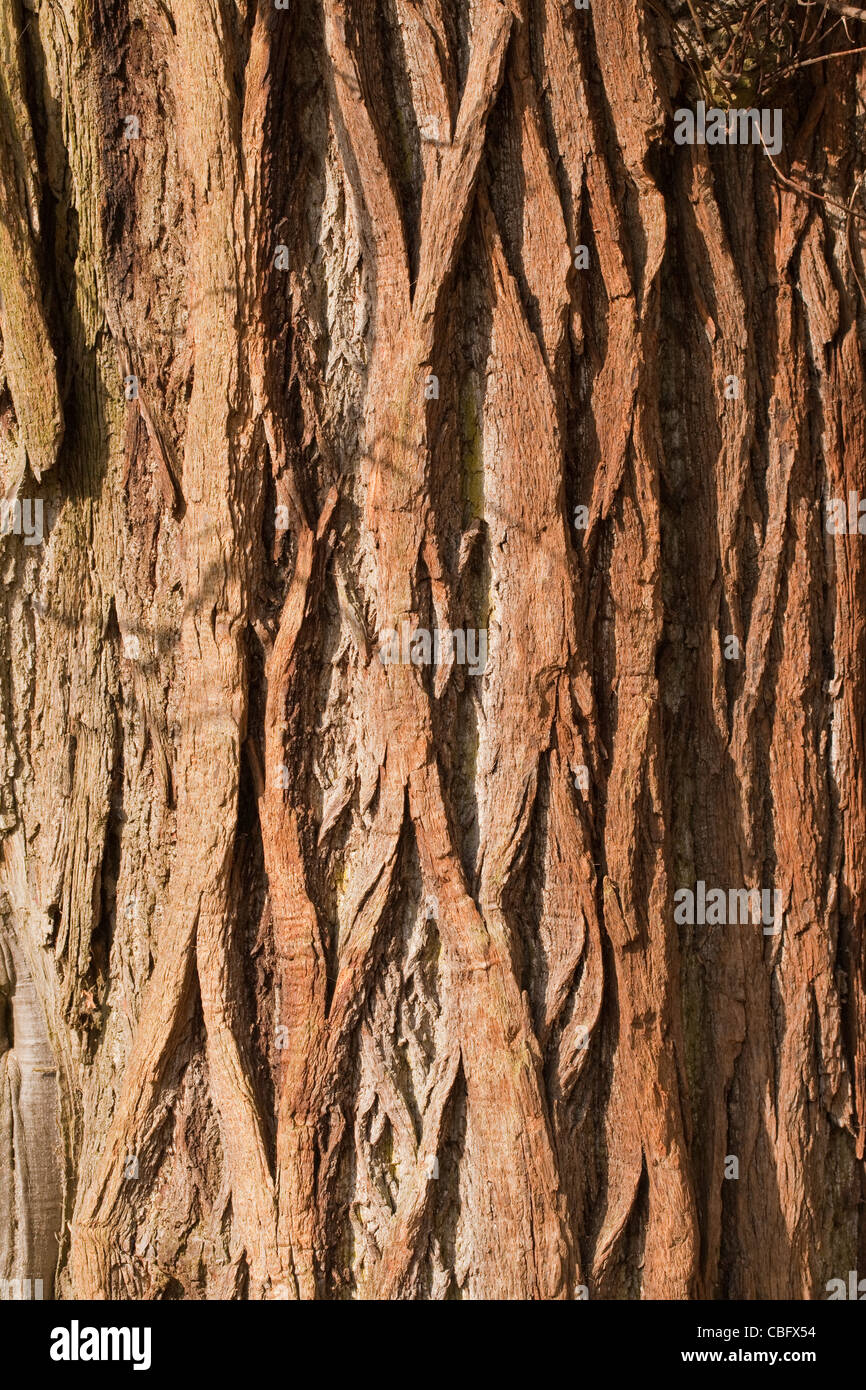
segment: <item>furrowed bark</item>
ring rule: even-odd
[[[814,1298],[865,1258],[866,1048],[863,535],[828,525],[834,499],[858,502],[866,437],[863,322],[863,55],[793,66],[766,101],[783,112],[782,148],[676,142],[675,114],[707,94],[677,46],[695,6],[599,0],[582,12],[558,0],[304,0],[224,6],[179,0],[61,0],[35,10],[4,0],[0,21],[0,480],[3,492],[0,719],[0,1279],[38,1279],[58,1298]],[[774,924],[681,916],[680,898],[714,890],[779,898]]]

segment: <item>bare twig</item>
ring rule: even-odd
[[[814,191],[783,174],[768,150],[761,133],[760,138],[766,154],[778,178],[785,184],[800,194],[823,201],[826,206],[845,213],[846,217],[845,236],[851,270],[866,304],[866,290],[857,270],[851,238],[851,227],[854,220],[866,221],[866,215],[855,212],[854,203],[858,191],[866,175],[866,171],[862,172],[857,180],[847,205],[838,203],[827,196]]]
[[[856,281],[865,305],[866,303],[866,290],[857,269],[851,237],[851,229],[854,216],[854,201],[866,175],[866,171],[862,171],[857,179],[849,201],[846,223],[846,243],[852,272]]]
[[[844,3],[840,3],[840,0],[824,0],[825,7],[845,17],[859,20],[866,21],[866,9],[849,5]],[[804,0],[797,0],[802,4]]]
[[[689,11],[676,22],[659,0],[645,0],[649,8],[667,23],[679,60],[691,74],[703,96],[721,94],[730,102],[747,91],[753,97],[772,92],[801,69],[828,59],[863,53],[866,47],[853,45],[847,26],[852,21],[866,19],[866,9],[836,0],[776,0],[744,0],[738,5],[722,7],[711,0],[685,0]],[[845,42],[846,47],[830,52],[820,52],[832,42]],[[835,33],[841,26],[845,39]]]

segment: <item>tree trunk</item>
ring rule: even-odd
[[[0,707],[0,1279],[40,1278],[55,1298],[812,1298],[866,1260],[863,1202],[866,1131],[865,540],[832,520],[865,480],[863,54],[805,62],[753,105],[783,113],[780,149],[677,143],[673,122],[703,96],[687,55],[712,42],[692,6],[635,0],[275,0],[1,0],[0,267],[3,655]],[[866,26],[852,18],[820,35],[819,55],[866,44]]]

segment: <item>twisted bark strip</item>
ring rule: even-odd
[[[373,869],[360,868],[346,894],[351,905],[347,941],[341,949],[339,971],[330,1003],[325,1011],[323,996],[324,981],[310,983],[309,948],[297,925],[303,921],[302,870],[299,853],[291,865],[293,897],[286,895],[287,915],[282,931],[294,968],[285,972],[289,1003],[303,1011],[292,1029],[281,1094],[281,1166],[280,1207],[282,1244],[291,1248],[299,1296],[311,1297],[322,1285],[334,1242],[332,1215],[335,1196],[336,1163],[345,1125],[337,1083],[349,1065],[352,1033],[365,1006],[374,956],[388,911],[393,909],[398,852],[404,823],[403,804],[391,818],[379,812],[371,830],[370,843],[376,851]],[[388,777],[383,778],[380,794],[387,811],[398,804]]]
[[[288,1029],[288,1041],[279,1079],[276,1192],[279,1216],[279,1242],[283,1261],[291,1259],[297,1296],[313,1297],[316,1289],[313,1263],[314,1115],[295,1113],[314,1044],[324,1023],[326,1011],[326,963],[316,911],[306,891],[297,817],[280,784],[287,711],[296,664],[296,648],[303,624],[322,581],[322,542],[336,507],[337,490],[330,491],[315,534],[308,527],[299,537],[295,570],[268,665],[268,692],[265,731],[266,769],[260,809],[265,860],[274,920],[274,934],[282,1025]]]
[[[6,119],[0,124],[0,322],[6,371],[20,431],[23,450],[37,480],[55,464],[63,435],[63,413],[58,384],[56,359],[46,318],[38,256],[40,233],[38,174],[31,117],[27,106],[20,21],[10,4],[0,9],[0,99]]]
[[[427,699],[414,672],[372,663],[367,674],[368,708],[385,731],[387,776],[380,784],[378,816],[399,826],[406,787],[427,891],[440,902],[442,940],[457,997],[470,1110],[481,1134],[494,1132],[500,1146],[496,1162],[486,1169],[493,1191],[489,1236],[506,1254],[523,1222],[527,1259],[504,1286],[512,1295],[525,1291],[551,1296],[562,1289],[566,1252],[561,1213],[557,1210],[555,1169],[540,1092],[540,1062],[513,973],[468,894],[453,846],[435,765]],[[483,7],[489,29],[482,28],[473,52],[452,149],[438,177],[449,240],[428,260],[430,237],[440,233],[439,221],[422,227],[419,279],[412,305],[411,335],[398,325],[409,301],[408,273],[396,203],[360,93],[360,79],[346,39],[346,8],[335,1],[327,6],[327,33],[336,89],[376,253],[376,340],[369,387],[372,402],[391,402],[367,421],[376,445],[366,518],[378,555],[377,610],[380,628],[398,625],[413,612],[412,579],[424,535],[411,500],[424,479],[412,460],[415,447],[426,457],[424,400],[417,384],[420,365],[432,358],[432,328],[438,299],[454,261],[481,150],[480,131],[498,79],[508,15],[498,3]],[[342,966],[331,1014],[341,999]]]
[[[438,1066],[423,1119],[422,1131],[418,1141],[412,1169],[401,1185],[397,1205],[389,1225],[378,1268],[369,1286],[369,1296],[378,1300],[399,1298],[419,1251],[430,1202],[431,1183],[435,1180],[432,1166],[443,1136],[446,1108],[451,1098],[460,1063],[460,1054],[456,1049],[447,1054]],[[449,1033],[454,1026],[449,1019],[446,1029]]]
[[[530,332],[487,200],[481,199],[481,221],[492,302],[490,384],[485,401],[485,438],[492,464],[485,488],[496,503],[489,527],[492,602],[491,627],[499,635],[492,645],[484,715],[491,734],[481,764],[480,831],[477,864],[481,908],[503,951],[518,957],[509,907],[519,881],[527,836],[533,821],[540,822],[539,767],[548,750],[548,799],[543,898],[538,924],[539,944],[529,949],[543,960],[544,993],[536,1001],[535,1031],[545,1047],[566,1004],[578,970],[582,965],[581,998],[574,1003],[567,1036],[559,1040],[556,1098],[561,1108],[577,1078],[599,1011],[602,983],[601,946],[587,821],[579,815],[566,784],[574,785],[574,769],[592,762],[576,727],[568,677],[578,650],[562,500],[562,454],[556,426],[556,406],[540,344]],[[527,278],[540,274],[542,255],[530,234],[523,245]],[[527,401],[532,425],[528,433],[513,431],[516,400]],[[557,343],[548,337],[548,359],[556,359]],[[540,622],[535,595],[547,595]],[[562,322],[558,311],[549,322]]]
[[[261,806],[262,832],[273,917],[281,1018],[287,1031],[279,1078],[276,1185],[279,1247],[285,1271],[297,1297],[316,1297],[326,1248],[329,1213],[326,1174],[317,1176],[319,1137],[333,1103],[330,1089],[345,1060],[350,1031],[363,1005],[371,951],[389,898],[402,825],[402,811],[390,827],[378,816],[370,839],[381,845],[372,879],[367,872],[349,896],[356,906],[332,996],[328,1003],[327,966],[321,929],[307,889],[297,814],[280,781],[285,734],[298,670],[296,650],[305,620],[315,608],[323,577],[324,540],[336,506],[337,494],[333,488],[325,503],[315,534],[308,528],[300,534],[295,570],[268,667],[268,696],[265,727],[266,767]]]
[[[222,46],[230,40],[210,11],[186,3],[177,7],[177,62],[181,148],[202,205],[190,274],[201,309],[195,318],[197,366],[184,450],[184,491],[187,503],[183,535],[187,600],[181,636],[188,713],[178,775],[177,853],[171,879],[168,918],[159,942],[158,957],[106,1143],[92,1180],[80,1197],[73,1223],[72,1278],[83,1296],[107,1296],[109,1248],[120,1232],[124,1155],[138,1152],[152,1130],[161,1083],[189,1003],[194,961],[200,987],[212,1083],[232,1191],[238,1258],[245,1254],[253,1290],[278,1277],[272,1186],[256,1102],[236,1039],[229,976],[231,917],[228,889],[236,823],[240,756],[246,721],[244,625],[250,567],[226,562],[239,543],[237,517],[248,527],[255,516],[255,484],[239,465],[251,446],[251,432],[239,437],[229,411],[238,391],[238,349],[223,330],[222,314],[210,319],[206,308],[225,290],[225,252],[242,266],[243,227],[232,236],[241,188],[239,168],[226,160],[234,116],[228,96],[212,86]],[[202,100],[215,116],[205,126],[199,119]],[[234,307],[238,313],[243,291],[239,284]]]
[[[629,236],[623,228],[637,316],[635,399],[625,412],[629,422],[609,580],[615,608],[615,643],[619,658],[615,692],[616,733],[607,788],[605,920],[616,958],[619,1037],[613,1085],[636,1108],[629,1122],[631,1158],[610,1185],[608,1210],[597,1243],[593,1273],[600,1279],[632,1208],[642,1173],[647,1176],[648,1204],[643,1252],[642,1293],[649,1297],[688,1297],[693,1290],[697,1261],[697,1227],[681,1097],[684,1086],[681,1033],[676,1012],[677,944],[670,922],[670,888],[665,835],[665,772],[655,657],[662,635],[659,475],[662,449],[658,405],[659,278],[667,232],[664,202],[647,167],[651,147],[664,125],[640,6],[627,3],[594,14],[594,31],[629,190],[634,199]],[[603,516],[614,497],[610,479],[603,495],[596,484],[593,502]],[[636,99],[625,87],[628,71],[644,74]],[[608,1153],[613,1160],[615,1124],[607,1125]],[[634,829],[626,842],[616,828],[627,823]],[[628,52],[628,63],[614,62],[615,53]],[[640,1161],[634,1135],[640,1135]]]
[[[712,827],[710,855],[717,874],[724,864],[730,882],[767,883],[765,816],[758,789],[765,785],[762,690],[770,668],[780,573],[787,560],[791,484],[804,443],[796,402],[806,388],[793,380],[803,366],[787,293],[779,293],[779,333],[793,348],[791,368],[776,378],[769,407],[775,422],[766,485],[772,507],[764,528],[752,465],[760,445],[755,424],[761,410],[761,361],[744,327],[749,320],[754,269],[747,258],[738,257],[724,226],[708,162],[695,155],[691,172],[697,238],[687,225],[685,253],[704,324],[696,328],[698,351],[711,360],[713,388],[705,408],[716,429],[699,447],[704,456],[702,474],[712,479],[707,536],[718,548],[719,579],[701,581],[699,606],[706,624],[706,698],[715,794],[726,809],[725,829]],[[758,1195],[750,1190],[754,1174],[764,1167],[763,1145],[779,1143],[778,1119],[768,1116],[766,1140],[758,1120],[745,1140],[732,1135],[727,1105],[734,1083],[757,1086],[772,1053],[771,990],[762,933],[713,933],[703,948],[719,981],[715,987],[719,1002],[713,1014],[715,1075],[702,1075],[696,1085],[707,1127],[697,1180],[707,1214],[702,1277],[708,1288],[719,1279],[724,1193],[719,1179],[728,1153],[749,1149],[747,1184],[729,1197],[745,1223]],[[793,1271],[786,1233],[770,1200],[762,1215],[767,1242],[778,1241],[777,1267]],[[755,592],[744,569],[743,533],[760,529],[763,560]],[[726,662],[728,634],[739,637],[742,660]],[[734,379],[738,389],[733,400],[725,387]]]
[[[829,541],[826,562],[832,609],[829,625],[837,647],[829,690],[832,702],[825,756],[829,761],[830,798],[841,841],[828,883],[826,906],[844,940],[842,951],[848,996],[842,1028],[853,1093],[853,1126],[858,1160],[866,1156],[866,958],[866,845],[854,826],[861,824],[866,806],[866,675],[864,671],[864,596],[866,592],[866,561],[855,538],[838,536]],[[825,223],[803,250],[801,278],[812,347],[811,363],[817,375],[820,401],[821,446],[826,477],[826,497],[844,498],[863,489],[862,461],[866,450],[866,370],[862,338],[856,320],[863,307],[853,266],[844,277],[838,273],[839,235],[833,239]],[[813,144],[831,149],[851,120],[851,104],[844,89],[830,88]],[[856,173],[828,155],[829,173],[844,189]]]

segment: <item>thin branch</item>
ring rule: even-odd
[[[849,201],[846,225],[846,245],[848,250],[851,269],[865,304],[866,304],[866,290],[857,269],[851,237],[852,222],[855,216],[854,209],[854,201],[866,175],[866,171],[862,171],[856,182]]]
[[[840,0],[825,0],[825,7],[847,18],[851,18],[866,22],[866,10],[846,4],[840,2]],[[804,0],[797,0],[802,4]]]

